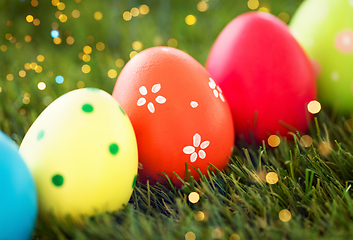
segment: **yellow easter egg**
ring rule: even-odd
[[[45,216],[49,213],[54,214],[57,218],[62,219],[67,215],[71,215],[75,219],[79,220],[80,215],[91,215],[107,211],[114,211],[122,208],[130,199],[136,179],[138,166],[138,155],[135,134],[129,119],[118,103],[110,94],[98,89],[87,88],[72,91],[60,97],[48,106],[35,121],[26,134],[20,147],[20,153],[23,157],[34,177],[37,188],[39,211],[39,216]]]

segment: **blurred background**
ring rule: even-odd
[[[155,46],[171,46],[187,52],[204,66],[209,51],[218,34],[234,18],[242,13],[250,11],[265,11],[274,14],[287,24],[302,0],[165,0],[105,0],[99,1],[77,0],[2,0],[0,6],[0,129],[20,143],[29,127],[46,106],[61,95],[74,89],[86,87],[96,87],[111,93],[117,78],[124,65],[135,55],[142,50]]]

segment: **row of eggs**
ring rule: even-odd
[[[270,14],[264,13],[246,13],[233,20],[221,33],[211,49],[205,68],[184,52],[169,47],[157,47],[145,50],[130,60],[120,74],[112,95],[98,89],[79,89],[63,95],[46,108],[29,129],[20,147],[20,156],[16,147],[8,137],[0,132],[0,148],[1,178],[10,189],[3,189],[7,194],[1,209],[0,228],[0,237],[22,239],[29,235],[33,228],[37,210],[37,197],[40,214],[44,216],[49,212],[62,219],[68,214],[78,219],[81,214],[93,215],[98,212],[118,210],[129,201],[139,171],[139,180],[145,182],[149,179],[162,180],[161,174],[165,172],[175,185],[182,185],[173,173],[185,178],[185,162],[205,173],[210,162],[219,169],[224,169],[232,152],[235,136],[242,135],[248,140],[254,137],[258,143],[272,134],[286,135],[288,131],[306,132],[308,125],[307,103],[316,98],[316,86],[314,73],[310,61],[285,24]],[[321,4],[330,7],[331,1],[311,0],[304,3],[293,20],[291,28],[302,46],[316,62],[321,61],[321,69],[329,65],[323,53],[318,54],[314,44],[306,44],[309,31],[315,41],[320,39],[319,24],[304,20],[309,17],[309,10]],[[336,95],[327,93],[331,83],[325,83],[326,74],[323,69],[320,76],[319,96],[330,105],[344,111],[352,100],[345,95],[346,88],[343,84]],[[351,30],[341,30],[342,39],[336,37],[335,43],[338,50],[346,58],[351,56]],[[12,228],[18,220],[23,228],[20,232]],[[341,0],[342,12],[350,4]],[[198,179],[198,173],[191,167],[191,174]],[[344,107],[339,101],[343,91]],[[338,18],[333,11],[331,18]],[[335,52],[335,60],[341,61]],[[337,23],[336,27],[343,27]]]

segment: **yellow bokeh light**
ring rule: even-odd
[[[290,19],[290,18],[289,14],[285,12],[281,12],[278,16],[278,18],[282,20],[283,22],[288,23]]]
[[[132,44],[132,48],[136,51],[140,51],[143,47],[143,45],[141,41],[134,41]]]
[[[278,173],[272,172],[270,172],[266,174],[266,182],[270,184],[276,184],[278,182],[279,178],[277,174]]]
[[[192,203],[197,203],[199,201],[200,197],[198,193],[196,192],[191,192],[188,196],[189,201]]]
[[[19,110],[19,112],[21,115],[25,115],[26,113],[26,109],[22,108]]]
[[[153,44],[156,46],[162,45],[163,41],[163,38],[160,36],[155,36],[153,40]]]
[[[133,7],[130,12],[131,12],[131,13],[133,17],[137,17],[138,16],[140,12],[138,8],[134,7]]]
[[[138,54],[139,53],[135,51],[131,51],[133,52],[130,52],[129,56],[131,57],[129,58],[132,58]]]
[[[37,0],[32,0],[31,3],[31,4],[33,7],[37,7],[39,3],[38,2]]]
[[[89,62],[91,59],[90,55],[86,54],[85,53],[82,57],[82,60],[85,62]]]
[[[40,20],[36,18],[36,19],[33,20],[33,24],[36,26],[39,26],[40,24]]]
[[[270,135],[268,139],[268,143],[271,147],[275,147],[279,146],[280,142],[280,138],[276,135]]]
[[[194,214],[194,219],[197,221],[203,221],[205,218],[205,214],[201,211],[196,211]]]
[[[122,68],[124,65],[124,60],[122,59],[118,59],[115,61],[115,65],[119,68]]]
[[[301,146],[305,147],[309,147],[311,146],[313,142],[312,138],[308,135],[304,135],[299,139],[301,140],[299,142]]]
[[[60,37],[55,38],[53,40],[54,44],[58,45],[61,44],[62,41]]]
[[[61,2],[60,1],[57,5],[58,10],[62,11],[63,10],[64,10],[66,6],[65,7],[65,3]]]
[[[82,81],[78,81],[77,83],[77,87],[80,88],[84,88],[85,87],[85,83]]]
[[[190,231],[186,233],[185,236],[185,240],[195,240],[196,238],[196,236],[194,232]]]
[[[59,17],[59,21],[64,23],[65,22],[66,22],[68,18],[67,15],[63,14],[62,13]]]
[[[2,91],[2,87],[0,87],[0,94]]]
[[[32,62],[31,64],[30,62],[30,69],[34,70],[37,65],[37,63],[36,62]]]
[[[320,112],[321,108],[321,104],[318,101],[314,100],[312,101],[310,101],[307,106],[308,111],[313,114],[318,114],[316,113]]]
[[[33,22],[34,18],[32,15],[27,15],[26,17],[26,21],[30,23],[31,22]]]
[[[99,51],[103,51],[105,48],[105,44],[102,42],[98,42],[96,45],[96,49]]]
[[[10,43],[15,43],[17,39],[15,37],[11,37],[10,41],[9,39]]]
[[[320,143],[319,142],[318,148],[318,152],[325,157],[329,156],[331,154],[332,150],[332,144],[330,142],[324,141]]]
[[[91,71],[91,67],[88,65],[86,64],[81,67],[82,72],[86,74],[90,72]]]
[[[185,18],[185,21],[187,25],[194,25],[195,24],[197,19],[196,18],[195,16],[190,14],[191,15],[187,15]]]
[[[29,104],[30,102],[30,98],[28,97],[24,97],[22,100],[23,103],[25,104]]]
[[[74,42],[74,38],[71,36],[70,36],[66,38],[66,42],[68,45],[72,45]]]
[[[24,38],[25,42],[28,42],[26,43],[31,42],[32,38],[30,35],[26,35]]]
[[[24,70],[20,70],[19,73],[20,78],[21,77],[25,77],[26,75],[26,71]]]
[[[37,58],[38,63],[39,62],[43,62],[45,59],[46,58],[42,55],[38,55]]]
[[[38,89],[40,90],[44,90],[46,88],[46,84],[43,82],[39,82],[37,85]]]
[[[3,52],[7,51],[7,46],[5,45],[1,45],[0,48],[1,51]]]
[[[176,48],[178,45],[178,41],[176,39],[172,38],[168,40],[167,44],[168,46]]]
[[[15,46],[18,50],[19,49],[22,47],[22,43],[18,42],[15,44]]]
[[[75,0],[75,3],[80,3],[82,1],[80,0]]]
[[[94,16],[94,19],[98,21],[102,19],[103,17],[103,16],[102,12],[98,11],[96,11],[93,16]]]
[[[218,227],[214,229],[213,229],[211,233],[212,238],[215,239],[220,239],[222,238],[224,234],[222,229]]]
[[[52,22],[51,27],[51,28],[56,30],[57,28],[58,30],[59,24],[56,22]]]
[[[237,234],[232,234],[231,236],[230,234],[229,240],[241,240],[240,236]]]
[[[51,2],[53,6],[57,6],[60,2],[59,0],[52,0]]]
[[[14,79],[14,75],[12,74],[7,74],[6,78],[8,81],[12,81]]]
[[[197,7],[198,11],[203,12],[207,11],[209,6],[207,5],[209,4],[204,1],[200,1],[197,5]]]
[[[85,54],[89,54],[92,53],[92,48],[89,46],[87,45],[83,47],[83,51]]]
[[[344,125],[344,129],[349,132],[351,132],[349,133],[353,132],[353,119],[349,119],[345,121]]]
[[[148,6],[144,4],[140,6],[139,9],[140,13],[143,15],[144,15],[148,14],[150,10]]]
[[[283,222],[288,222],[291,218],[291,213],[290,211],[286,209],[282,209],[279,213],[279,219]]]
[[[131,20],[132,16],[132,15],[129,11],[125,11],[123,14],[123,18],[126,22],[127,21]]]
[[[87,43],[89,44],[93,44],[94,42],[94,37],[92,36],[88,36],[86,39]]]
[[[262,7],[257,10],[261,12],[266,12],[270,13],[270,10],[269,9],[265,7]]]
[[[43,70],[42,66],[38,65],[37,65],[34,70],[35,70],[36,73],[41,73]]]
[[[86,53],[80,52],[78,55],[79,59],[82,60],[83,60],[83,55]]]
[[[31,69],[30,64],[31,63],[26,63],[25,62],[24,67],[26,70],[30,70]]]
[[[252,10],[254,10],[258,8],[259,6],[259,1],[257,0],[249,0],[247,3],[248,7]]]
[[[62,13],[60,11],[56,11],[55,14],[55,16],[58,20],[59,18]]]
[[[6,24],[7,26],[12,27],[13,25],[13,21],[9,20],[6,22]]]
[[[6,39],[9,40],[13,37],[11,33],[6,33],[5,36]]]
[[[112,69],[111,68],[108,72],[108,77],[111,78],[116,78],[118,73],[117,72],[116,70]]]
[[[75,9],[75,10],[72,11],[72,17],[75,18],[79,18],[80,16],[80,11]]]

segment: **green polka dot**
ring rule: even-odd
[[[126,115],[124,111],[119,104],[120,111],[125,115]]]
[[[93,111],[93,106],[90,104],[85,104],[82,106],[82,110],[85,112],[89,113]]]
[[[111,154],[116,155],[118,153],[119,149],[118,145],[114,143],[110,145],[109,148]]]
[[[59,187],[63,185],[64,181],[64,179],[61,175],[57,174],[52,177],[52,182],[55,186]]]
[[[37,140],[39,140],[43,138],[44,134],[44,130],[40,130],[37,136]]]
[[[132,188],[134,188],[136,184],[136,180],[137,176],[136,174],[133,180]]]

